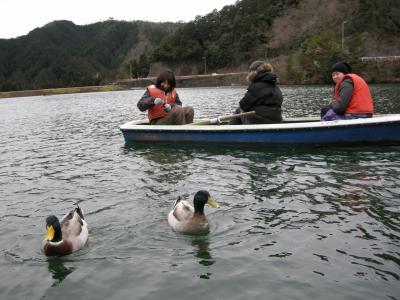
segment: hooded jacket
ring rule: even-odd
[[[254,110],[258,116],[276,122],[282,122],[282,116],[281,107],[283,100],[281,91],[277,85],[277,76],[273,73],[267,72],[257,74],[252,83],[248,86],[247,91],[244,97],[240,100],[239,104],[241,109],[246,112]]]

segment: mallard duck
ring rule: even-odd
[[[213,207],[217,209],[218,205],[215,200],[212,199],[208,191],[201,190],[196,193],[193,200],[193,207],[188,201],[182,200],[179,197],[175,202],[173,208],[168,215],[168,223],[174,230],[179,232],[196,234],[205,233],[209,232],[209,224],[205,215],[204,214],[204,207],[206,203]]]
[[[80,207],[78,206],[63,217],[60,223],[56,216],[52,215],[46,218],[46,235],[42,243],[41,249],[47,256],[60,255],[67,255],[82,248],[88,240],[88,231],[87,224],[84,219],[83,213]]]

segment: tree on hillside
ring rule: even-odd
[[[200,65],[206,52],[208,66],[213,69],[222,68],[239,64],[244,60],[251,59],[258,45],[265,43],[266,39],[265,33],[272,24],[274,18],[289,5],[295,5],[297,1],[273,0],[242,0],[233,5],[226,6],[220,11],[214,11],[202,17],[197,17],[194,21],[190,22],[170,36],[163,40],[158,48],[156,48],[149,61],[162,61],[168,64],[180,63],[184,61]]]
[[[323,31],[316,35],[306,40],[303,45],[299,60],[300,65],[303,71],[301,80],[303,83],[326,82],[330,82],[331,78],[330,69],[334,61],[346,60],[342,51],[341,52],[340,44],[336,42],[335,33],[332,31]]]
[[[354,24],[356,28],[360,28],[365,31],[378,32],[385,35],[396,33],[400,33],[400,1],[396,0],[360,0],[360,6],[358,11],[356,15],[356,19]]]

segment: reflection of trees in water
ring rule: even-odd
[[[65,267],[63,260],[59,258],[52,258],[48,260],[48,268],[52,276],[55,280],[52,286],[56,286],[60,284],[67,276],[75,270],[74,266],[69,268]]]

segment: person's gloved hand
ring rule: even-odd
[[[155,105],[164,104],[164,101],[161,99],[160,98],[156,98],[155,100],[154,98],[154,103]]]
[[[169,112],[172,108],[170,104],[166,103],[164,106],[164,110],[167,112]]]
[[[324,105],[321,109],[321,111],[320,116],[322,117],[331,109],[330,105],[326,105],[325,107]]]

